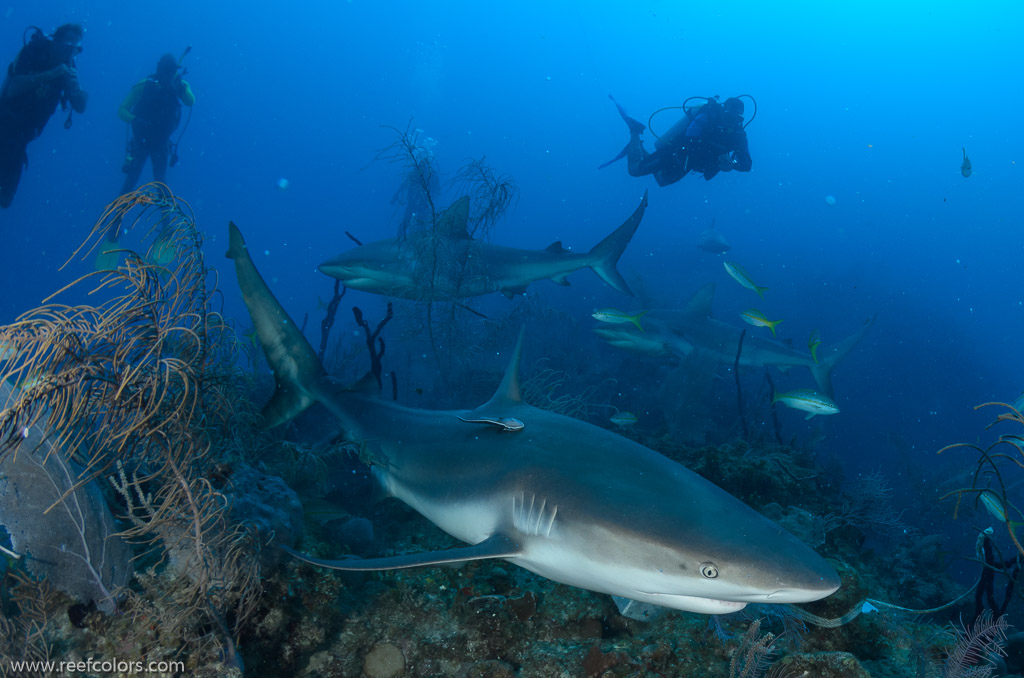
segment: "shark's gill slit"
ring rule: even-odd
[[[548,523],[546,528],[544,532],[544,536],[549,539],[551,531],[554,524],[558,509],[557,505],[552,509]]]

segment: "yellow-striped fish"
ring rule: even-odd
[[[733,262],[723,262],[725,269],[729,275],[743,287],[754,291],[763,298],[763,294],[768,288],[759,286],[755,284],[749,275],[740,265]]]
[[[818,415],[826,415],[835,414],[840,411],[835,402],[827,396],[811,389],[800,389],[783,393],[776,393],[771,403],[781,402],[791,408],[807,412],[806,420]]]
[[[989,512],[993,516],[1001,523],[1005,523],[1007,520],[1006,512],[1002,502],[995,492],[987,489],[980,492],[979,499],[982,504]]]
[[[638,419],[636,415],[630,412],[622,411],[617,413],[610,418],[611,423],[615,424],[616,426],[625,427],[631,426],[637,423]]]
[[[16,358],[19,353],[13,344],[5,341],[0,341],[0,363]]]
[[[612,324],[618,324],[633,323],[641,332],[645,331],[638,320],[649,311],[644,310],[632,315],[626,313],[620,310],[611,308],[607,308],[596,311],[592,313],[592,317],[599,321]]]
[[[1008,525],[1009,529],[1012,533],[1016,533],[1018,528],[1024,524],[1020,521],[1008,520],[1006,508],[1004,503],[996,492],[990,489],[984,489],[979,494],[979,499],[981,503],[991,515],[1001,523]],[[1020,516],[1020,511],[1012,504],[1008,504],[1010,508]]]
[[[744,311],[740,314],[742,319],[748,324],[759,327],[769,327],[774,337],[776,334],[776,327],[782,320],[771,321],[759,310],[752,308]]]

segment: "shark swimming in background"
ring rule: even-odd
[[[491,244],[471,238],[467,230],[469,199],[466,195],[436,217],[433,230],[410,234],[406,237],[367,243],[347,251],[319,265],[320,271],[343,282],[348,288],[417,301],[450,301],[499,292],[509,297],[524,293],[530,283],[548,278],[561,285],[570,285],[566,276],[582,268],[590,268],[604,281],[619,292],[633,294],[616,268],[617,263],[640,223],[647,205],[647,192],[629,219],[585,254],[567,251],[559,240],[542,250],[527,250]]]
[[[594,328],[594,332],[616,347],[656,356],[684,359],[695,351],[720,364],[732,365],[736,360],[742,329],[711,318],[711,307],[715,292],[715,283],[709,283],[696,292],[683,310],[650,310],[645,317],[645,332],[641,333],[629,325],[602,325]],[[816,350],[814,356],[797,350],[785,343],[746,333],[738,365],[745,367],[775,367],[784,371],[793,367],[805,367],[809,369],[820,390],[830,397],[834,396],[831,380],[832,370],[861,339],[873,323],[872,317],[854,334],[831,348]]]
[[[701,232],[697,245],[698,248],[707,253],[718,254],[723,254],[731,249],[731,246],[720,232],[715,229],[715,219],[713,218],[710,227]]]
[[[581,588],[692,612],[720,614],[741,610],[747,603],[793,603],[817,600],[835,592],[840,582],[833,568],[814,551],[768,519],[692,471],[639,444],[588,423],[529,406],[522,401],[519,380],[522,333],[500,387],[488,402],[472,410],[430,410],[408,407],[382,399],[372,377],[348,389],[326,375],[310,345],[274,297],[254,265],[238,229],[231,224],[229,258],[233,259],[241,291],[276,381],[276,391],[263,411],[267,426],[281,425],[317,401],[339,418],[352,438],[366,443],[373,476],[390,496],[400,499],[444,531],[469,545],[445,550],[366,559],[323,560],[292,552],[307,563],[340,570],[363,571],[414,567],[488,559],[504,559],[547,578]]]

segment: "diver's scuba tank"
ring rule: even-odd
[[[179,160],[178,149],[180,143],[188,127],[192,113],[192,105],[189,108],[185,123],[177,140],[170,143],[170,147],[169,166],[173,168],[177,165]],[[193,45],[188,45],[178,60],[178,67],[181,72],[178,76],[179,81],[187,72],[187,68],[182,67],[183,60],[191,51]]]
[[[654,111],[649,118],[647,127],[656,140],[656,145],[671,145],[685,134],[685,130],[697,115],[708,106],[720,106],[720,95],[708,96],[690,96],[679,106],[667,106]],[[684,116],[661,136],[654,132],[652,123],[655,116],[667,110],[683,110]],[[757,103],[753,96],[748,94],[742,94],[734,97],[740,99],[747,98],[752,102],[753,112],[743,126],[744,131],[757,115]]]

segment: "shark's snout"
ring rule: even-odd
[[[357,268],[366,268],[354,266],[340,257],[324,262],[317,267],[323,274],[342,280],[349,277],[355,277],[358,272]]]

